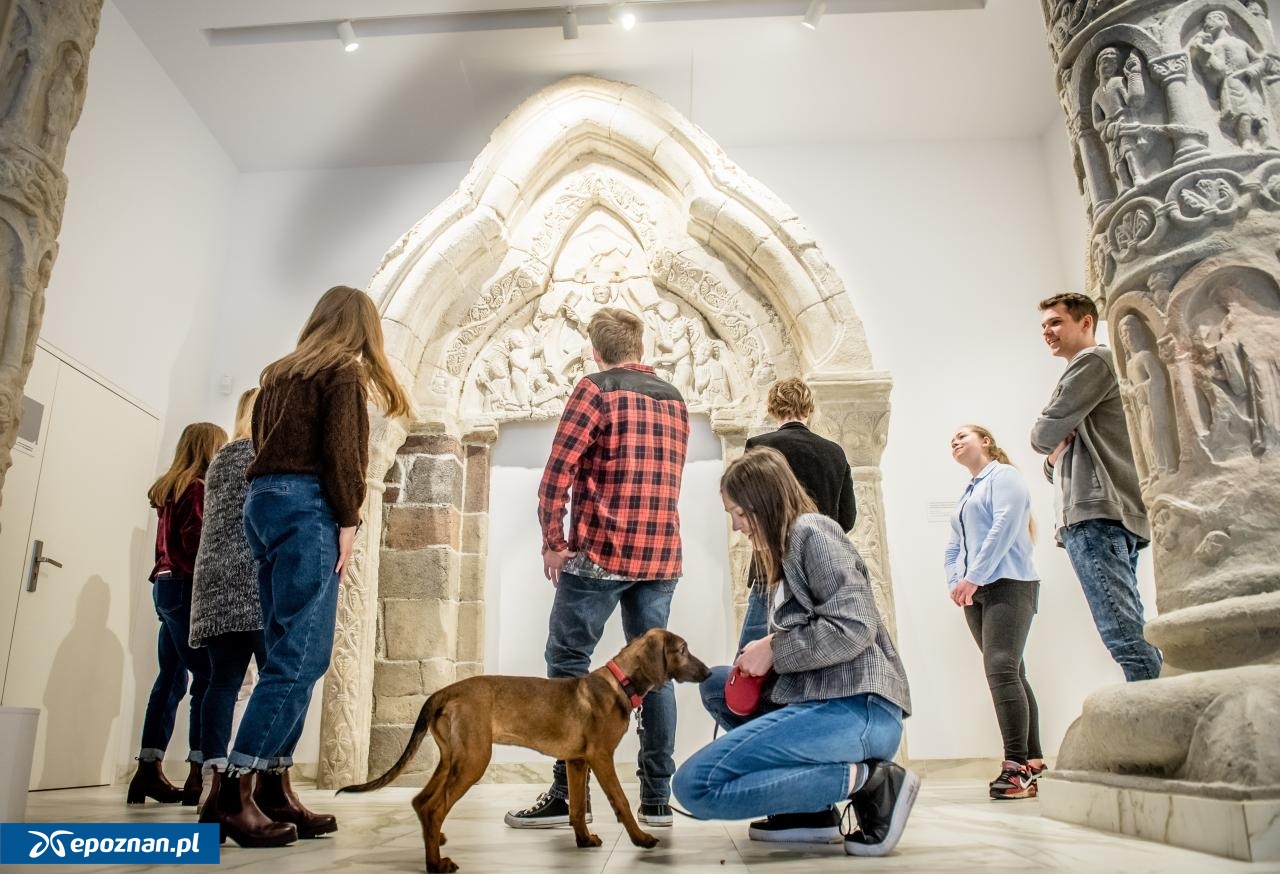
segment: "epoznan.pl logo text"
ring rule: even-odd
[[[183,824],[163,823],[129,824],[45,823],[0,823],[0,864],[64,864],[81,862],[99,864],[133,863],[156,864],[217,864],[219,860],[219,826],[215,824]]]

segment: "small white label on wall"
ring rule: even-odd
[[[927,521],[930,523],[949,521],[955,504],[954,498],[944,500],[936,500],[927,502]]]

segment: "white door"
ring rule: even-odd
[[[39,346],[24,390],[23,411],[17,443],[12,451],[12,465],[6,475],[0,509],[0,688],[6,674],[11,648],[11,636],[29,561],[30,527],[60,361]]]
[[[154,548],[149,535],[151,515],[144,493],[154,477],[159,428],[155,417],[64,361],[59,361],[29,531],[29,541],[42,540],[44,555],[63,565],[42,564],[34,593],[21,582],[3,693],[3,704],[42,709],[30,788],[46,789],[113,783],[120,729],[131,730],[132,718],[121,718],[133,590],[146,584]]]

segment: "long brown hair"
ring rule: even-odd
[[[977,436],[981,445],[985,440],[984,450],[989,457],[998,462],[1015,468],[1006,452],[1000,448],[989,430],[982,426],[974,424],[967,424],[960,427],[969,430]],[[1033,543],[1037,535],[1037,528],[1033,514],[1028,515],[1028,532]]]
[[[727,467],[720,481],[721,492],[745,512],[756,540],[756,551],[771,592],[782,575],[782,561],[788,548],[791,528],[801,514],[818,512],[816,506],[796,478],[784,456],[772,448],[763,447],[750,450]]]
[[[346,286],[334,286],[321,297],[301,331],[296,349],[262,370],[261,385],[265,388],[278,381],[292,377],[311,378],[320,371],[354,361],[362,368],[364,379],[373,401],[390,417],[410,414],[411,406],[410,398],[398,381],[385,354],[380,317],[371,298],[358,289]]]
[[[176,501],[186,490],[194,480],[203,479],[211,461],[218,451],[228,440],[226,432],[218,425],[206,421],[186,426],[180,436],[171,466],[149,489],[147,495],[153,507],[159,507],[170,501]]]

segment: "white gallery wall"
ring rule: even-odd
[[[1046,751],[1051,755],[1089,690],[1122,679],[1099,642],[1063,553],[1052,545],[1050,493],[1027,443],[1027,432],[1062,368],[1040,341],[1036,301],[1056,290],[1080,290],[1083,229],[1063,134],[1053,125],[1042,137],[1014,140],[739,148],[723,142],[727,154],[797,211],[845,282],[867,332],[876,367],[893,375],[893,414],[883,467],[890,564],[894,576],[898,627],[916,708],[906,733],[911,758],[997,757],[999,737],[976,650],[959,611],[946,599],[940,561],[948,525],[930,516],[929,506],[954,500],[966,483],[966,472],[951,460],[946,442],[957,424],[974,421],[990,426],[1030,480],[1041,530],[1036,558],[1043,580],[1041,607],[1028,650],[1029,673],[1040,700]],[[109,2],[91,64],[89,97],[67,159],[71,190],[42,335],[49,341],[153,408],[163,421],[162,466],[186,422],[207,418],[229,425],[235,394],[255,382],[262,366],[290,349],[316,297],[333,283],[364,284],[395,239],[452,192],[468,169],[463,162],[311,172],[239,173]],[[688,537],[700,545],[678,599],[672,626],[698,643],[708,662],[727,658],[733,639],[724,570],[713,562],[727,533],[714,491],[719,469],[712,440],[688,475]],[[525,568],[491,562],[490,670],[541,672],[548,592],[533,554]],[[496,449],[493,504],[510,503],[514,541],[537,543],[529,490],[547,435],[508,430]],[[123,707],[126,738],[136,738],[154,661],[155,621],[145,580],[138,580],[130,652],[135,662]],[[314,710],[297,759],[315,761],[318,723]],[[681,732],[680,758],[705,734]],[[184,728],[180,724],[170,758],[180,758]],[[697,708],[686,691],[686,712]]]

